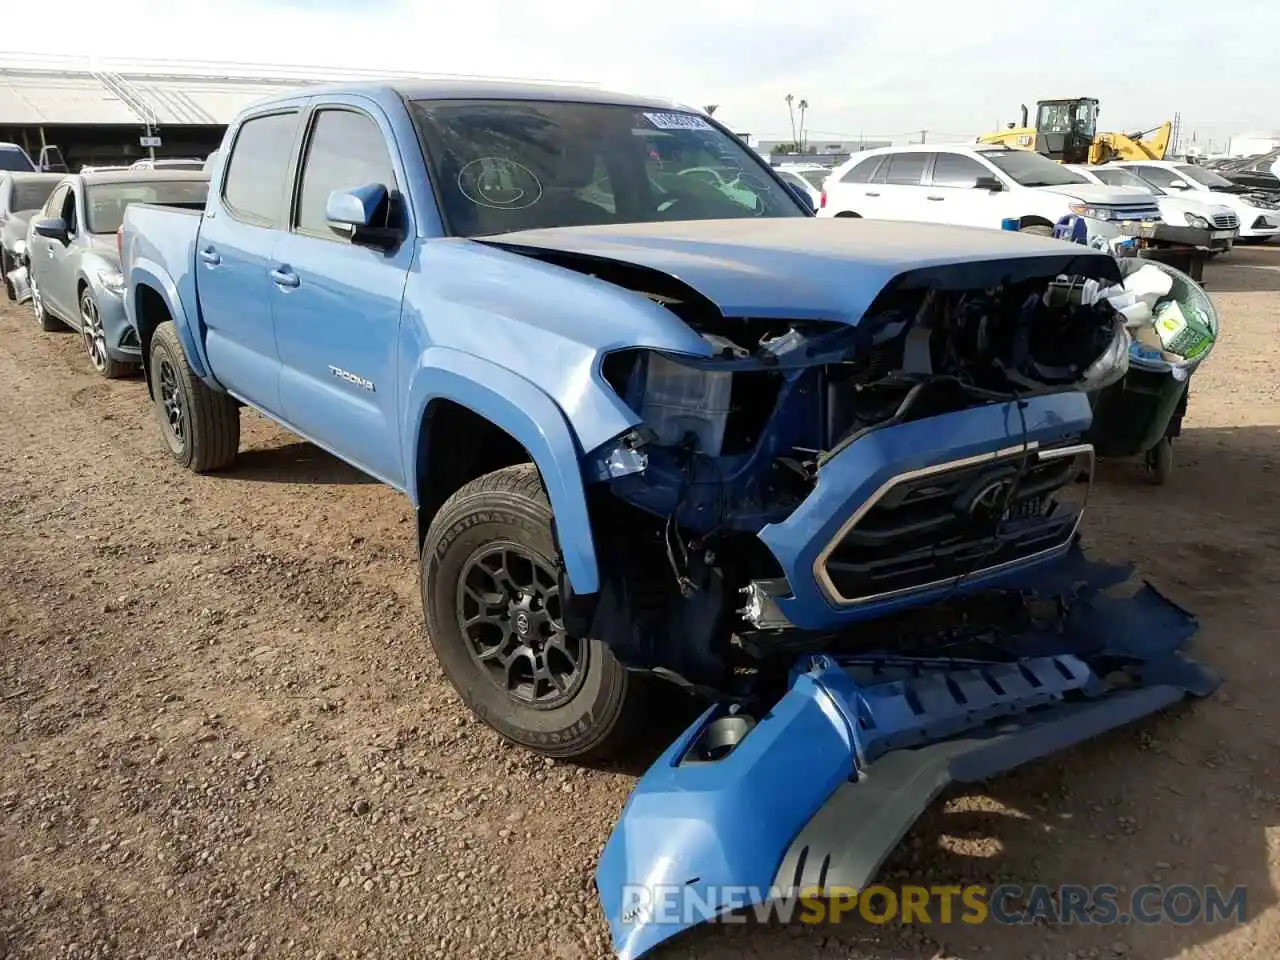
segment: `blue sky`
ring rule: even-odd
[[[1233,132],[1280,132],[1280,0],[1126,0],[1114,3],[1051,3],[1028,0],[831,0],[807,4],[789,0],[648,0],[628,4],[606,0],[487,0],[453,3],[430,0],[117,0],[61,0],[22,5],[30,52],[116,57],[213,60],[583,80],[633,92],[667,95],[697,105],[716,103],[730,126],[764,137],[787,135],[786,93],[808,99],[811,135],[903,135],[928,128],[932,138],[967,137],[1017,117],[1019,103],[1064,96],[1093,95],[1102,100],[1102,130],[1152,127],[1181,111],[1186,136],[1223,138]]]

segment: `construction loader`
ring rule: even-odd
[[[978,142],[1002,145],[1035,151],[1063,163],[1103,164],[1114,160],[1164,160],[1172,137],[1172,122],[1166,122],[1152,129],[1133,133],[1096,132],[1099,101],[1094,97],[1038,101],[1035,126],[1028,126],[1028,108],[1023,104],[1021,126],[1010,124],[1007,129],[988,133],[979,137]]]

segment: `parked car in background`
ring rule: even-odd
[[[167,158],[157,159],[145,158],[136,161],[130,165],[129,169],[138,170],[180,170],[203,171],[206,160],[194,158]]]
[[[1231,207],[1240,219],[1238,243],[1262,243],[1280,234],[1280,202],[1229,180],[1219,174],[1194,164],[1171,161],[1120,161],[1112,165],[1129,170],[1148,182],[1174,195],[1191,197],[1202,201],[1218,203]]]
[[[816,212],[821,200],[822,183],[831,175],[833,168],[816,164],[781,164],[774,168],[778,177],[808,198]]]
[[[27,233],[30,217],[43,206],[60,178],[58,174],[14,172],[0,172],[0,276],[3,280],[7,296],[11,300],[17,299],[17,293],[9,274],[25,263]]]
[[[101,375],[114,378],[133,373],[139,360],[139,345],[125,314],[117,237],[127,206],[139,202],[203,207],[209,179],[197,172],[112,171],[61,177],[42,208],[31,220],[27,240],[28,281],[35,315],[43,330],[54,330],[62,323],[81,333],[90,362]]]
[[[1238,235],[1240,219],[1232,208],[1212,200],[1186,195],[1174,195],[1143,179],[1133,172],[1113,165],[1073,165],[1067,166],[1093,182],[1109,186],[1149,191],[1155,196],[1163,222],[1176,226],[1184,225],[1210,232],[1210,249],[1229,250]]]
[[[1280,199],[1280,150],[1274,150],[1268,153],[1252,157],[1233,160],[1225,163],[1214,171],[1233,183],[1263,194],[1272,199]]]
[[[825,183],[818,216],[910,220],[1001,229],[1004,220],[1017,221],[1021,231],[1049,236],[1060,218],[1074,214],[1086,219],[1090,239],[1121,237],[1120,222],[1160,220],[1160,210],[1151,191],[1102,186],[1037,153],[995,145],[916,145],[875,149],[859,153],[836,169]]]
[[[0,171],[23,172],[37,172],[36,165],[22,147],[16,143],[6,142],[0,142]]]

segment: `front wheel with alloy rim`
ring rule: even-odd
[[[570,635],[565,629],[561,590],[563,569],[553,532],[552,512],[535,465],[523,464],[488,473],[458,490],[443,506],[428,529],[421,556],[421,586],[427,632],[441,666],[473,714],[511,741],[552,757],[585,760],[618,754],[630,743],[645,690],[600,640]]]
[[[175,461],[197,473],[209,472],[229,466],[238,451],[240,426],[238,406],[233,398],[208,386],[191,370],[173,322],[165,322],[157,328],[151,338],[149,370],[151,393],[167,446]]]
[[[29,276],[29,281],[31,300],[34,316],[42,331],[51,332],[62,329],[63,325],[46,309],[44,302],[35,281],[34,276]]]
[[[124,377],[134,373],[135,364],[113,359],[107,351],[105,332],[96,303],[90,290],[86,288],[82,291],[80,303],[81,323],[81,334],[90,361],[96,371],[105,377],[112,379]]]

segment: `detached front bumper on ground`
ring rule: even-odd
[[[863,888],[929,802],[950,782],[976,782],[1170,706],[1187,695],[1208,696],[1219,678],[1180,652],[1198,627],[1194,618],[1146,584],[1125,598],[1108,593],[1131,577],[1129,569],[1089,562],[1077,548],[1025,595],[1029,602],[1061,601],[1060,616],[1016,637],[992,637],[992,659],[861,655],[852,657],[806,656],[797,661],[789,691],[761,716],[732,706],[710,708],[665,752],[638,783],[604,851],[597,873],[599,892],[620,958],[635,958],[684,930],[755,901]]]

